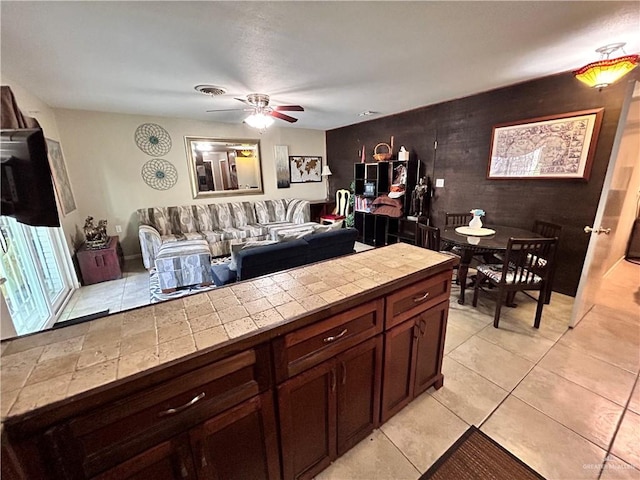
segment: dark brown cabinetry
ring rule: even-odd
[[[178,359],[166,365],[109,383],[23,416],[5,419],[2,438],[2,476],[21,480],[130,479],[176,480],[305,479],[313,477],[430,386],[442,386],[441,370],[453,260],[446,259],[370,291],[366,290],[275,327]]]
[[[381,422],[385,422],[417,396],[431,386],[438,388],[442,386],[441,366],[449,301],[445,301],[407,320],[385,333],[385,351],[383,373],[384,381],[382,393]]]
[[[379,423],[379,400],[382,352],[382,338],[378,335],[315,367],[283,383],[278,389],[284,478],[291,479],[311,478],[372,431]]]

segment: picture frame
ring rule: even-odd
[[[276,174],[277,189],[290,188],[290,170],[288,156],[288,146],[284,145],[274,145],[274,154]]]
[[[76,205],[67,171],[66,166],[61,147],[59,142],[48,138],[45,138],[53,180],[54,186],[63,215],[66,216],[77,209]]]
[[[573,179],[588,181],[596,149],[604,108],[599,108],[553,115],[500,124],[493,126],[489,163],[487,169],[487,178],[494,180],[534,179],[555,180]]]
[[[289,156],[289,161],[290,183],[302,183],[321,182],[322,156]]]

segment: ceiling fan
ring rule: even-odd
[[[252,115],[258,116],[258,115],[274,117],[294,124],[298,119],[286,114],[282,113],[284,111],[304,111],[304,107],[297,105],[269,106],[270,97],[266,94],[252,93],[247,95],[246,99],[236,98],[235,99],[245,104],[250,108],[238,109],[227,109],[207,110],[207,112],[235,111],[238,110],[252,112]]]

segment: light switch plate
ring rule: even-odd
[[[435,187],[444,187],[444,179],[436,179]]]

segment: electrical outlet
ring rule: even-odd
[[[444,179],[436,179],[435,187],[444,187]]]
[[[116,233],[122,233],[122,229],[121,225],[115,225],[115,229]]]

